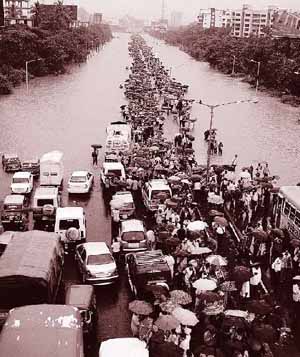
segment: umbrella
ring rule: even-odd
[[[201,231],[205,230],[208,226],[206,222],[198,220],[196,221],[190,222],[187,227],[188,230],[193,231]]]
[[[177,247],[181,242],[182,241],[178,238],[174,237],[170,238],[169,238],[165,240],[165,241],[167,245]]]
[[[187,174],[183,172],[179,172],[181,173],[177,173],[177,175],[181,180],[185,179],[188,179],[189,178]]]
[[[185,179],[181,180],[181,183],[189,185],[193,185],[192,184],[189,180]]]
[[[228,222],[226,218],[218,216],[217,215],[214,219],[214,222],[221,226],[226,227],[228,226]]]
[[[195,139],[195,137],[194,136],[190,134],[186,134],[186,136],[190,141],[194,141]]]
[[[236,317],[241,318],[245,318],[243,319],[247,318],[248,314],[248,312],[246,311],[235,309],[228,309],[230,310],[225,310],[224,312],[225,316]]]
[[[184,305],[190,304],[192,301],[192,299],[190,295],[186,292],[182,290],[174,290],[170,292],[170,294],[171,300],[177,304]]]
[[[264,315],[269,313],[272,311],[272,307],[263,300],[252,300],[252,301],[248,303],[246,307],[248,311],[253,313],[256,314]]]
[[[251,179],[251,176],[249,172],[247,171],[242,171],[239,176],[241,177],[239,178],[246,179]]]
[[[219,255],[211,255],[206,258],[206,261],[212,265],[219,266],[227,266],[227,260],[223,257]]]
[[[273,228],[275,229],[271,229],[271,234],[276,237],[283,238],[284,238],[284,234],[282,230],[283,229],[277,228]]]
[[[228,171],[225,175],[224,177],[228,180],[230,180],[234,181],[236,177],[236,176],[235,172],[231,171]]]
[[[216,216],[223,217],[224,215],[225,214],[216,210],[210,210],[209,212],[209,216],[214,217],[218,217]]]
[[[153,308],[152,305],[147,302],[140,300],[135,300],[129,303],[129,310],[133,312],[134,313],[141,315],[148,315],[153,312]]]
[[[196,288],[197,292],[197,293],[203,291],[211,291],[216,289],[217,285],[215,281],[208,279],[202,279],[200,278],[193,283],[193,287]]]
[[[220,289],[224,292],[230,292],[235,291],[237,290],[236,286],[235,281],[227,281],[223,282],[220,286]]]
[[[151,151],[158,151],[159,149],[159,147],[154,145],[155,146],[152,146],[148,149]]]
[[[291,240],[290,243],[293,248],[300,247],[300,240],[296,238],[295,238]]]
[[[273,188],[273,184],[269,182],[263,183],[265,182],[261,183],[261,187],[267,189],[272,189]]]
[[[187,154],[193,154],[194,153],[194,149],[190,148],[186,148],[185,150],[184,148],[184,152]]]
[[[192,311],[185,309],[181,307],[178,307],[173,310],[172,314],[175,318],[179,320],[181,324],[191,326],[195,326],[199,321],[196,316]]]
[[[90,146],[94,149],[98,149],[102,148],[102,145],[100,144],[93,144]]]
[[[225,318],[222,324],[222,327],[233,327],[243,329],[246,327],[246,324],[244,319],[238,316],[236,316],[226,315],[226,312],[229,311],[235,311],[233,310],[227,310],[223,313],[225,314]],[[238,309],[237,311],[239,311]]]
[[[182,180],[181,179],[181,178],[177,176],[173,175],[174,176],[170,176],[168,179],[168,180],[171,184],[172,182],[176,183]]]
[[[268,239],[269,238],[267,233],[261,229],[254,229],[252,233],[254,237],[255,238],[261,241],[262,242],[266,242]]]
[[[249,280],[252,275],[250,270],[251,269],[244,266],[237,266],[234,268],[233,275],[233,279],[238,282],[243,283]]]
[[[180,327],[180,322],[178,319],[171,315],[162,315],[158,317],[159,318],[155,321],[155,325],[160,329],[164,331],[170,331],[177,328],[179,325]]]
[[[179,307],[179,305],[175,303],[175,302],[171,300],[167,300],[167,301],[161,303],[159,306],[161,310],[161,311],[169,313],[173,313],[172,312],[175,308]]]
[[[212,250],[210,248],[206,247],[201,247],[197,248],[193,249],[192,255],[193,253],[193,255],[197,255],[208,254],[212,252]]]
[[[224,201],[221,196],[217,195],[211,195],[210,197],[209,195],[207,202],[208,200],[208,203],[219,205],[219,204],[223,204],[224,202]]]
[[[254,327],[253,331],[254,335],[258,340],[262,342],[266,342],[271,343],[275,341],[276,337],[276,332],[274,328],[271,325],[267,324],[261,324],[263,325]]]
[[[213,303],[217,301],[223,300],[223,297],[218,294],[218,293],[210,291],[205,291],[207,292],[201,292],[201,293],[197,295],[198,299],[204,302],[205,303]]]
[[[196,182],[200,182],[202,178],[201,176],[197,174],[194,174],[190,177],[191,181]]]

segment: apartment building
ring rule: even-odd
[[[223,27],[223,16],[225,12],[224,10],[220,10],[215,8],[211,8],[207,9],[201,9],[199,14],[198,17],[198,21],[200,25],[204,28],[221,27]]]
[[[30,26],[32,26],[31,12],[31,8],[30,1],[28,0],[4,0],[4,24],[7,25],[20,24],[24,24]]]

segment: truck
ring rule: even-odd
[[[126,151],[130,149],[131,143],[131,126],[125,122],[121,121],[115,121],[117,122],[113,122],[106,128],[107,136],[105,147],[105,151],[108,152],[113,152]]]
[[[64,167],[62,159],[63,159],[63,153],[59,151],[53,151],[46,153],[41,157],[40,162],[40,186],[55,186],[60,187],[62,186],[64,171]]]
[[[21,232],[14,236],[2,255],[0,261],[0,327],[4,324],[10,309],[26,305],[47,304],[55,304],[61,284],[64,262],[64,255],[60,240],[58,235],[52,232],[34,231],[28,231],[26,232]]]

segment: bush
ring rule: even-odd
[[[2,74],[0,74],[0,94],[3,95],[7,95],[12,93],[12,85],[6,76]]]

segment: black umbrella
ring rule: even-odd
[[[101,149],[102,147],[102,145],[100,144],[92,144],[91,147],[95,149]]]

